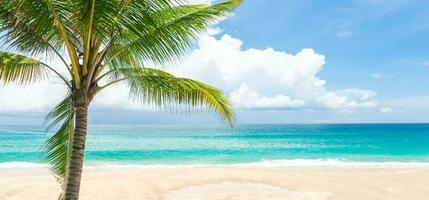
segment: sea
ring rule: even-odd
[[[238,125],[232,129],[221,126],[161,126],[139,125],[96,125],[90,124],[87,140],[85,159],[85,167],[100,167],[123,168],[129,167],[184,166],[224,165],[243,166],[288,167],[408,167],[429,166],[429,124],[287,124],[265,125]],[[47,167],[41,147],[53,132],[46,132],[43,126],[13,125],[15,126],[0,126],[0,168],[20,168]]]

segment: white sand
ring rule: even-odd
[[[129,199],[172,200],[257,200],[263,199],[320,200],[354,200],[378,200],[382,199],[391,200],[429,200],[429,168],[391,168],[387,169],[377,168],[273,168],[251,167],[178,167],[176,168],[129,169],[93,169],[84,171],[81,193],[81,200],[125,200]],[[26,169],[14,170],[1,169],[0,174],[0,200],[27,199],[44,200],[57,198],[59,188],[53,176],[45,170]]]

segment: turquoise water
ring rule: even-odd
[[[227,128],[217,127],[182,127],[119,125],[90,125],[86,155],[86,165],[112,164],[159,165],[194,164],[224,164],[276,162],[309,161],[374,162],[408,162],[429,163],[429,124],[375,124],[307,125],[241,125],[232,130]],[[42,163],[40,147],[50,134],[43,131],[43,127],[33,126],[0,126],[0,164],[15,163]]]

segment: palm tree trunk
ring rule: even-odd
[[[78,200],[79,196],[79,192],[82,172],[85,146],[87,130],[88,106],[86,96],[84,95],[76,98],[74,103],[75,117],[75,128],[73,138],[72,150],[66,183],[65,200]]]

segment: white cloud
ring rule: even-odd
[[[372,73],[371,76],[372,78],[378,80],[385,79],[390,77],[392,76],[388,75],[378,72],[374,73]]]
[[[421,62],[421,65],[427,67],[429,67],[429,60],[427,61]]]
[[[353,32],[349,30],[342,30],[338,32],[337,31],[336,35],[341,38],[345,38],[349,37],[353,35]]]
[[[60,79],[51,77],[53,78],[26,86],[12,85],[4,85],[0,82],[0,112],[9,112],[7,113],[16,112],[34,112],[47,111],[63,99],[66,93],[66,86],[63,85]],[[54,60],[40,59],[44,62],[57,67],[56,69],[61,73],[66,74],[67,70],[63,67],[63,63],[59,60]]]
[[[398,0],[394,1],[388,0],[357,0],[354,2],[365,6],[389,7],[393,7],[395,8],[403,3],[405,3],[408,1],[404,0]]]
[[[388,107],[382,107],[384,108],[380,108],[380,112],[385,113],[392,113],[394,110],[392,108]]]
[[[368,90],[352,89],[343,90],[334,92],[329,92],[316,98],[317,102],[321,103],[321,105],[327,108],[336,109],[340,109],[361,108],[369,108],[377,106],[377,102],[373,99],[377,94],[376,92]]]
[[[377,95],[374,91],[351,89],[336,91],[328,91],[325,87],[326,81],[321,79],[318,75],[326,61],[324,56],[316,53],[313,49],[304,49],[295,54],[277,51],[271,48],[263,49],[242,49],[242,41],[225,34],[219,39],[209,35],[205,35],[200,38],[197,49],[193,50],[183,61],[170,71],[177,75],[201,80],[220,88],[228,94],[237,108],[289,108],[293,109],[300,108],[327,109],[347,109],[363,107],[375,107],[377,102],[373,98]]]
[[[57,104],[64,96],[61,96],[65,93],[61,85],[55,84],[51,84],[47,82],[40,83],[34,84],[27,86],[19,86],[13,85],[0,87],[0,112],[26,112],[30,111],[33,112],[45,111],[50,108]]]
[[[251,90],[243,83],[238,90],[233,91],[230,96],[230,100],[233,102],[234,106],[242,108],[273,108],[294,107],[298,107],[303,105],[305,101],[299,100],[292,100],[290,97],[282,95],[278,95],[271,97],[267,97],[261,96],[257,93]]]
[[[390,107],[383,107],[379,109],[379,113],[380,112],[385,115],[399,117],[404,117],[408,115],[407,113],[402,110],[398,110],[396,105],[395,108],[388,106]]]
[[[117,108],[129,110],[135,109],[139,109],[140,107],[127,98],[129,94],[128,93],[129,90],[125,84],[116,84],[118,85],[113,85],[112,87],[101,92],[94,98],[92,105],[97,109],[97,108],[101,109],[106,108]]]
[[[380,109],[380,112],[391,115],[399,116],[403,117],[406,116],[411,119],[415,119],[423,121],[429,120],[427,113],[429,109],[429,96],[412,96],[410,97],[402,97],[391,99],[384,100],[382,103],[384,107]]]

